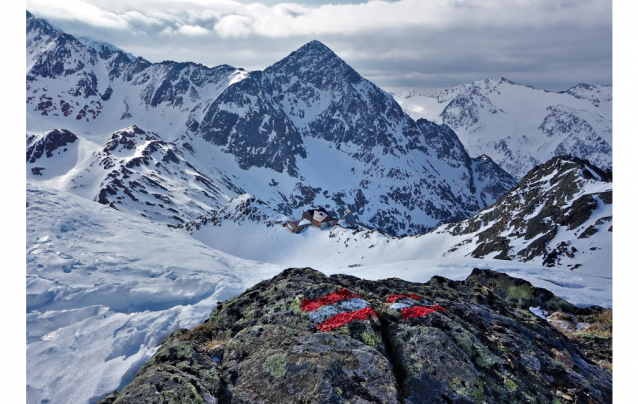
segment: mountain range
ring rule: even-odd
[[[611,290],[612,236],[613,232],[612,195],[612,175],[610,170],[602,170],[586,161],[568,155],[554,158],[530,171],[519,184],[493,204],[467,220],[441,225],[429,233],[414,236],[396,237],[359,226],[355,230],[337,226],[328,231],[310,228],[297,236],[282,226],[290,218],[284,217],[254,195],[237,196],[220,210],[189,223],[185,227],[196,239],[211,247],[241,258],[291,267],[311,262],[315,268],[327,272],[340,270],[351,272],[361,268],[377,268],[381,274],[386,266],[388,272],[406,274],[401,268],[427,263],[464,260],[474,261],[485,260],[493,265],[493,260],[503,261],[506,268],[515,268],[524,263],[535,264],[540,270],[535,275],[552,282],[566,291],[573,288],[574,295],[569,294],[570,301],[578,303],[594,295],[600,303]],[[550,274],[546,268],[560,269],[559,273]]]
[[[230,199],[248,190],[283,214],[294,216],[315,205],[339,216],[348,208],[357,215],[361,223],[395,235],[423,233],[441,223],[465,219],[494,202],[517,182],[487,156],[470,157],[452,129],[423,119],[412,120],[388,93],[366,80],[323,44],[314,40],[265,70],[248,72],[226,65],[209,68],[198,64],[170,62],[151,63],[140,57],[134,60],[113,46],[89,46],[27,12],[27,148],[34,142],[45,142],[52,148],[61,130],[78,139],[69,147],[65,144],[44,156],[30,156],[27,166],[27,177],[128,212],[133,212],[176,227],[220,207]]]
[[[570,155],[588,160],[601,168],[612,168],[612,86],[580,83],[564,91],[556,92],[536,89],[528,85],[518,84],[504,78],[477,81],[428,95],[411,90],[394,96],[397,101],[413,119],[425,118],[440,124],[446,124],[455,131],[471,156],[488,155],[506,171],[520,179],[531,169],[555,156]]]

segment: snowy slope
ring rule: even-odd
[[[321,230],[311,227],[298,234],[293,234],[283,227],[282,218],[266,205],[248,196],[236,197],[223,210],[225,214],[200,219],[186,226],[195,238],[210,246],[239,257],[274,263],[284,267],[309,265],[328,273],[352,273],[358,276],[383,278],[393,276],[414,280],[438,274],[465,276],[472,267],[495,268],[529,280],[536,285],[545,287],[576,304],[599,304],[611,307],[612,252],[612,226],[611,183],[607,173],[575,158],[556,158],[530,173],[519,186],[504,196],[495,204],[469,219],[455,224],[443,225],[432,232],[423,235],[398,238],[363,228],[352,230],[338,226],[329,230]]]
[[[247,72],[226,65],[210,68],[192,63],[165,62],[152,64],[140,57],[132,61],[122,51],[106,46],[89,46],[28,13],[27,17],[28,52],[33,57],[27,73],[27,135],[41,137],[53,129],[68,130],[78,138],[72,149],[61,150],[65,173],[51,168],[58,163],[31,162],[27,174],[32,181],[47,181],[47,185],[176,226],[221,206],[232,197],[249,192],[289,216],[294,210],[319,205],[338,216],[347,208],[355,212],[362,222],[393,234],[415,234],[429,230],[441,223],[465,219],[496,200],[517,182],[490,159],[472,160],[451,129],[423,120],[416,122],[406,115],[390,95],[362,77],[324,45],[314,40],[263,71]],[[129,156],[121,156],[106,165],[96,162],[113,136],[134,126],[153,136],[156,152],[134,171]],[[144,143],[136,143],[135,153],[143,154]],[[154,190],[139,186],[142,177]],[[188,190],[195,183],[196,195]]]
[[[394,97],[407,113],[415,119],[422,118],[449,125],[456,132],[471,156],[488,155],[508,172],[520,178],[536,165],[544,162],[555,156],[568,154],[588,160],[602,168],[612,168],[612,87],[579,84],[563,92],[554,92],[536,89],[501,78],[473,82],[429,95],[420,94],[414,91],[399,94]]]
[[[612,287],[610,242],[600,244],[602,249],[596,254],[587,254],[574,261],[582,263],[582,267],[572,271],[565,265],[550,267],[542,266],[542,260],[532,260],[528,262],[499,260],[492,258],[477,259],[462,251],[455,254],[446,253],[466,237],[452,236],[449,232],[433,232],[417,237],[411,236],[400,238],[385,235],[376,231],[363,229],[353,230],[338,226],[328,230],[321,230],[311,227],[298,234],[293,234],[282,226],[275,224],[268,227],[265,223],[221,221],[212,224],[208,222],[192,233],[194,237],[204,243],[229,254],[248,259],[255,259],[279,265],[284,268],[310,266],[328,274],[345,273],[368,279],[382,279],[395,276],[410,281],[425,282],[436,274],[459,280],[468,276],[474,267],[498,270],[530,281],[536,286],[543,287],[577,305],[584,306],[593,304],[612,307]],[[600,268],[592,258],[606,264]]]
[[[215,220],[204,223],[194,234],[199,239],[233,253],[228,255],[195,240],[184,231],[149,222],[143,218],[122,213],[70,194],[27,183],[27,390],[29,403],[38,403],[45,398],[55,402],[89,403],[126,384],[167,334],[180,327],[191,327],[206,318],[217,301],[225,299],[289,266],[311,266],[328,273],[348,273],[368,279],[396,277],[423,283],[436,274],[463,280],[474,267],[491,268],[529,280],[535,285],[544,287],[578,305],[597,304],[611,307],[611,275],[585,271],[586,267],[571,271],[561,268],[547,268],[534,261],[525,263],[488,259],[478,260],[460,255],[440,257],[460,239],[448,232],[432,233],[418,237],[389,237],[375,231],[354,231],[338,227],[329,231],[310,228],[296,236],[280,226],[283,217],[252,196],[241,196],[229,202]],[[272,264],[261,264],[234,256],[259,258]]]
[[[56,130],[27,136],[27,177],[60,190],[69,191],[122,211],[139,214],[154,221],[175,225],[187,222],[222,206],[230,199],[225,193],[233,191],[217,185],[204,172],[207,168],[198,168],[189,162],[190,152],[176,143],[163,141],[158,134],[146,131],[134,125],[113,133],[104,144],[100,145],[81,137],[76,137],[72,132]],[[46,154],[37,151],[46,147]],[[61,138],[62,134],[70,139]]]
[[[183,231],[152,223],[141,217],[124,214],[79,197],[27,182],[27,391],[29,404],[43,401],[74,403],[92,402],[127,383],[137,369],[151,356],[163,337],[180,327],[191,327],[206,319],[216,302],[242,292],[247,287],[280,271],[281,267],[239,259],[212,249],[198,242]]]

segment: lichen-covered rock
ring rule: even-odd
[[[138,371],[133,382],[120,393],[115,393],[102,400],[101,403],[117,404],[162,403],[216,403],[221,391],[221,382],[219,366],[212,357],[197,344],[182,340],[184,329],[174,334],[165,342],[151,359]]]
[[[271,403],[354,402],[399,403],[398,389],[391,370],[391,365],[381,353],[356,339],[334,333],[315,333],[273,325],[251,326],[237,334],[228,344],[224,353],[223,368],[226,375],[227,401],[235,403]]]
[[[611,374],[586,358],[560,331],[528,310],[531,305],[547,311],[598,311],[594,309],[578,309],[544,289],[536,288],[527,282],[488,270],[475,270],[466,281],[452,281],[436,276],[426,284],[413,283],[394,278],[375,282],[344,275],[325,276],[319,272],[307,269],[290,269],[217,306],[207,322],[189,331],[181,331],[171,337],[138,373],[133,382],[120,393],[114,393],[102,402],[172,402],[269,403],[544,403],[611,403]]]

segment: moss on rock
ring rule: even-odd
[[[286,361],[287,357],[285,353],[277,353],[266,358],[263,365],[264,369],[268,371],[275,379],[279,379],[283,377],[286,373]]]

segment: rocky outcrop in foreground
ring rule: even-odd
[[[532,306],[548,312],[586,314],[599,308],[579,309],[544,289],[536,288],[525,281],[492,271],[476,269],[464,282],[435,277],[425,284],[407,282],[396,278],[374,281],[343,275],[326,276],[314,269],[287,269],[272,279],[260,283],[239,296],[218,304],[207,321],[191,330],[181,330],[172,334],[126,388],[105,398],[101,403],[170,403],[175,402],[220,403],[541,403],[612,403],[612,376],[587,358],[558,330],[528,310]]]

